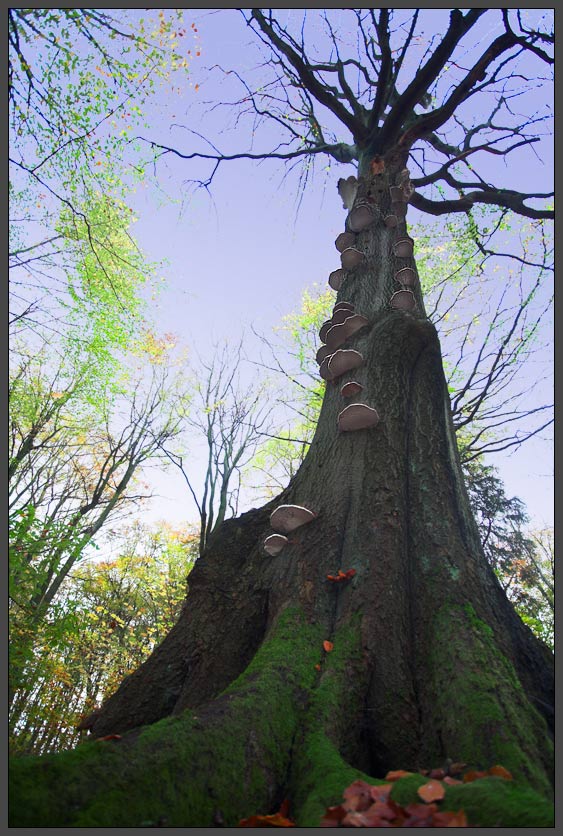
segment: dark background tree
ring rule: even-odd
[[[553,680],[551,653],[518,618],[483,554],[463,480],[437,332],[426,316],[420,285],[413,286],[415,307],[408,312],[390,307],[397,268],[416,266],[413,258],[393,256],[394,239],[406,232],[404,198],[430,215],[470,211],[480,203],[539,220],[551,219],[550,194],[526,194],[476,171],[484,156],[495,154],[505,159],[534,145],[541,117],[515,115],[509,101],[523,83],[518,60],[531,59],[541,75],[550,64],[551,33],[526,29],[518,10],[452,10],[442,36],[419,40],[421,11],[403,14],[386,9],[353,11],[362,58],[339,55],[340,43],[327,11],[328,53],[322,60],[308,53],[305,29],[289,32],[268,12],[252,9],[246,20],[268,50],[275,81],[245,95],[254,115],[279,121],[296,145],[261,154],[209,155],[215,167],[233,156],[294,158],[322,154],[358,165],[351,209],[367,204],[373,222],[353,239],[365,260],[340,276],[338,301],[350,301],[369,323],[343,344],[361,353],[364,364],[353,372],[363,386],[360,400],[380,413],[376,428],[339,433],[337,419],[345,404],[339,388],[351,373],[328,385],[313,443],[299,471],[276,501],[223,523],[190,573],[190,605],[153,655],[123,684],[91,722],[95,738],[120,735],[53,758],[20,762],[13,767],[12,825],[134,826],[146,822],[175,826],[230,824],[254,812],[268,812],[288,796],[297,824],[316,827],[327,804],[337,802],[345,785],[362,773],[383,779],[388,769],[433,766],[449,758],[483,768],[500,761],[517,777],[516,792],[529,799],[524,784],[549,797],[552,778]],[[487,805],[466,787],[445,797],[468,811],[470,824],[520,825],[496,779],[486,779]],[[297,530],[278,557],[263,555],[271,510],[287,502],[305,506],[316,513],[314,521]],[[330,584],[327,574],[354,568],[356,575],[345,584]],[[465,105],[479,95],[479,119],[469,123]],[[530,823],[545,824],[545,810],[539,803]],[[346,132],[345,142],[331,136],[330,125]],[[399,220],[394,229],[383,221],[392,214]],[[409,181],[406,164],[421,171]]]

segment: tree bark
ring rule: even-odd
[[[356,245],[367,254],[366,264],[347,274],[338,295],[370,320],[345,346],[362,352],[365,364],[327,387],[315,437],[300,470],[277,500],[222,524],[189,575],[190,594],[177,624],[153,654],[107,701],[94,725],[93,736],[122,735],[119,740],[84,743],[71,753],[13,764],[12,825],[139,826],[144,820],[176,826],[212,826],[218,815],[228,826],[253,813],[268,813],[287,796],[298,825],[317,826],[325,807],[339,802],[343,788],[357,777],[383,778],[388,770],[436,767],[449,758],[483,769],[499,762],[514,774],[521,792],[534,794],[538,824],[550,818],[543,801],[523,784],[549,798],[552,792],[553,671],[551,654],[518,618],[483,555],[462,477],[437,333],[425,316],[420,287],[414,287],[417,309],[411,314],[389,308],[396,270],[415,261],[393,257],[392,244],[407,228],[388,229],[381,220],[390,211],[389,185],[395,185],[406,158],[402,148],[386,157],[384,172],[371,177],[364,160],[358,197],[376,196],[377,223],[358,236]],[[262,551],[271,512],[279,503],[304,505],[318,517],[290,535],[290,544],[275,558]],[[357,400],[377,409],[381,422],[372,429],[339,433],[336,417],[347,404],[339,393],[342,384],[353,377],[365,386]],[[475,803],[475,789],[467,785],[454,801],[471,812],[469,824],[514,823],[497,779],[488,779],[493,806]],[[357,574],[343,585],[328,582],[327,574],[354,568]],[[332,652],[323,651],[324,639],[334,644]]]

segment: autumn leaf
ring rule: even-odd
[[[401,778],[409,776],[415,773],[403,770],[393,770],[395,771],[390,771],[386,774],[385,779],[387,781],[395,781]]]
[[[238,826],[241,827],[295,827],[295,822],[282,816],[279,812],[271,815],[254,815],[247,819],[240,820]]]
[[[321,820],[320,825],[322,827],[338,827],[340,823],[346,816],[346,812],[341,805],[338,805],[327,808],[324,815]]]
[[[432,817],[432,825],[435,827],[468,827],[467,819],[464,811],[462,810],[456,812],[450,811],[440,811],[435,813]]]
[[[463,783],[469,783],[484,777],[487,777],[487,771],[470,770],[463,775]]]
[[[431,780],[417,789],[417,794],[426,802],[431,802],[443,799],[445,794],[445,788],[439,781]]]
[[[314,666],[317,671],[320,671],[321,669],[321,665],[317,663],[318,664],[314,664],[316,665]]]
[[[122,736],[118,734],[110,734],[96,739],[99,743],[99,741],[120,740]]]
[[[500,765],[495,765],[488,770],[489,775],[498,777],[502,778],[506,780],[512,780],[513,778],[512,774],[506,769]]]
[[[371,785],[361,780],[356,780],[343,791],[343,801],[341,805],[327,808],[320,822],[320,827],[467,827],[468,823],[464,812],[440,811],[436,803],[411,803],[406,808],[389,798],[393,783]],[[445,792],[444,787],[435,780],[430,780],[424,787],[434,786],[434,797],[437,786],[440,799]],[[394,775],[396,779],[412,774],[403,770],[387,772],[387,779]]]
[[[327,640],[323,640],[323,647],[324,649],[327,653],[332,651],[334,646],[333,643]]]

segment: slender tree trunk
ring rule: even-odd
[[[447,757],[483,769],[500,762],[521,781],[545,795],[551,794],[552,764],[553,675],[551,654],[518,618],[484,557],[462,478],[436,330],[425,318],[420,289],[414,289],[418,309],[409,314],[389,308],[397,269],[415,262],[394,258],[391,248],[398,232],[380,221],[390,210],[389,186],[395,184],[406,159],[402,149],[386,157],[384,174],[367,177],[365,162],[359,170],[366,178],[358,196],[375,196],[380,219],[356,239],[368,262],[347,275],[338,294],[370,322],[344,345],[362,353],[365,365],[328,385],[315,437],[301,468],[277,500],[222,524],[189,574],[190,593],[178,623],[146,662],[109,698],[93,728],[96,737],[119,733],[122,740],[86,744],[65,762],[44,759],[39,800],[29,804],[27,787],[39,768],[32,762],[14,769],[13,823],[137,826],[144,819],[165,819],[169,826],[211,826],[219,814],[231,826],[244,816],[271,811],[287,795],[298,824],[316,827],[326,805],[338,803],[343,788],[360,774],[382,779],[388,770],[439,766]],[[294,532],[287,547],[275,558],[262,551],[272,508],[289,502],[314,510],[317,519]],[[377,409],[381,422],[371,429],[339,433],[336,419],[347,403],[339,392],[342,384],[353,378],[364,384],[358,401]],[[470,824],[514,823],[496,781],[499,804],[487,813],[472,801],[470,784],[455,804],[471,811]],[[54,800],[48,790],[68,768],[77,781]],[[356,576],[342,585],[328,582],[327,574],[354,568]],[[77,788],[88,773],[87,798]],[[325,639],[334,644],[331,653],[322,649]]]

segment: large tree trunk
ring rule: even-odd
[[[315,438],[300,470],[278,500],[223,524],[191,571],[189,597],[177,624],[148,660],[110,697],[94,724],[93,735],[121,734],[121,740],[84,744],[73,752],[14,765],[11,824],[133,826],[163,818],[169,826],[211,826],[218,815],[229,825],[254,812],[270,812],[286,796],[299,825],[316,826],[326,804],[337,803],[343,788],[361,773],[382,779],[388,770],[439,766],[448,758],[484,769],[500,762],[522,782],[549,797],[552,777],[553,672],[551,654],[518,618],[484,558],[461,475],[437,333],[425,316],[420,290],[416,287],[417,310],[412,314],[389,309],[396,269],[415,262],[393,258],[391,246],[398,233],[379,222],[358,236],[357,244],[369,255],[366,266],[348,274],[338,294],[370,321],[347,345],[363,353],[364,366],[328,385]],[[319,516],[293,534],[289,545],[276,558],[263,554],[272,509],[283,502],[304,505]],[[339,389],[352,376],[365,386],[357,400],[377,409],[381,420],[375,428],[339,433],[336,417],[346,404]],[[471,810],[471,822],[516,824],[501,804],[487,815],[471,798],[470,784],[458,806]],[[386,172],[363,181],[363,190],[395,182],[405,155],[388,158]],[[340,585],[327,581],[327,574],[355,568],[355,578]],[[378,202],[382,217],[390,210],[387,189]],[[323,639],[334,643],[333,652],[323,651]]]

